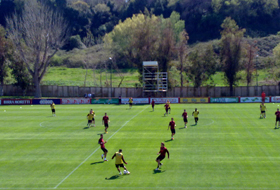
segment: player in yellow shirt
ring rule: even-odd
[[[120,167],[124,168],[124,174],[130,174],[130,173],[124,165],[123,163],[127,164],[127,162],[125,162],[122,152],[122,149],[119,149],[119,152],[117,152],[113,155],[112,159],[116,158],[115,159],[115,163],[116,167],[119,172],[120,175],[122,175],[122,171],[121,173],[119,166]]]
[[[170,103],[171,104],[169,100],[167,100],[166,104],[168,105],[169,115],[171,111]]]
[[[133,98],[131,98],[133,97],[129,98],[129,109],[133,108],[132,107],[133,102]]]
[[[52,112],[52,116],[56,116],[55,113],[55,105],[53,101],[51,105],[50,105]]]
[[[91,127],[92,124],[95,128],[95,122],[94,115],[95,117],[95,112],[91,109],[88,115],[87,116],[88,122],[87,126],[90,127]]]
[[[265,113],[267,109],[266,108],[265,104],[263,103],[261,103],[260,107],[261,115],[260,113],[260,118],[266,118],[266,113]]]
[[[195,121],[195,125],[197,125],[199,112],[196,107],[194,112],[193,110],[192,116],[194,116]]]

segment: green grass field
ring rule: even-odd
[[[267,119],[259,119],[259,104],[172,104],[172,113],[167,117],[163,117],[164,110],[162,105],[156,105],[154,113],[149,105],[135,106],[129,111],[127,105],[56,105],[57,117],[52,117],[50,106],[0,106],[0,130],[0,190],[51,189],[71,190],[94,189],[165,189],[196,189],[200,190],[209,189],[233,190],[254,189],[280,189],[280,147],[278,143],[280,135],[280,130],[274,130],[275,114],[278,104],[267,104]],[[104,128],[101,124],[101,119],[106,111],[110,119],[109,133],[104,135],[104,139],[108,141],[106,147],[109,151],[108,162],[103,162],[100,156],[102,152],[97,142],[100,134],[104,132]],[[128,163],[127,167],[131,174],[119,176],[111,157],[119,148],[123,149],[124,158]],[[165,158],[160,172],[153,171],[157,165],[155,161],[162,141],[170,151],[170,159]],[[96,113],[96,128],[86,128],[86,115],[91,107]],[[174,141],[170,141],[170,132],[167,127],[171,117],[174,117],[177,127]],[[181,116],[183,109],[187,109],[189,116],[188,128],[184,129],[183,121]],[[198,125],[194,127],[194,121],[190,113],[197,107],[200,112]]]

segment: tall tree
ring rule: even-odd
[[[24,9],[21,17],[16,13],[8,19],[7,17],[8,37],[11,39],[18,54],[23,61],[27,67],[29,72],[33,79],[33,83],[35,88],[35,97],[41,97],[40,83],[50,63],[50,59],[55,55],[59,48],[63,46],[68,36],[68,25],[63,18],[58,12],[47,5],[43,1],[29,0],[24,2]]]
[[[26,91],[28,87],[32,84],[32,78],[28,72],[28,71],[24,63],[21,59],[14,55],[13,60],[12,58],[10,66],[12,70],[11,73],[16,82],[14,84],[15,86],[19,86],[23,91],[23,96],[27,95],[26,94]]]
[[[0,25],[0,96],[3,96],[3,88],[5,76],[6,78],[8,74],[8,63],[7,61],[10,56],[11,56],[12,52],[12,46],[11,42],[8,41],[8,39],[6,39],[6,33],[5,28]]]
[[[244,51],[245,55],[244,64],[245,71],[246,73],[247,91],[247,96],[249,96],[249,84],[251,83],[253,75],[254,67],[254,61],[257,55],[256,56],[257,49],[253,42],[247,42],[245,45],[246,51]]]
[[[202,84],[210,79],[211,79],[212,74],[213,76],[217,70],[216,54],[214,52],[212,45],[208,45],[205,49],[197,49],[188,56],[189,63],[188,64],[187,71],[186,71],[194,86],[196,88],[200,87]]]
[[[242,50],[242,40],[244,35],[245,29],[240,29],[239,27],[234,20],[229,17],[227,17],[221,26],[223,30],[221,32],[221,50],[220,54],[221,56],[221,62],[223,66],[224,75],[228,84],[229,84],[230,88],[230,95],[233,96],[233,87],[237,82],[240,78],[237,75],[238,71],[240,70],[240,66]]]
[[[185,63],[187,55],[187,43],[189,38],[188,33],[184,30],[185,31],[181,32],[179,37],[180,41],[179,41],[177,49],[179,61],[180,63],[180,75],[181,87],[183,87],[183,74],[184,66],[183,64]],[[182,93],[182,90],[181,91]]]
[[[140,75],[142,74],[142,61],[158,61],[160,71],[164,72],[168,72],[170,62],[176,50],[175,46],[176,40],[175,42],[176,37],[174,29],[175,24],[170,21],[170,19],[165,19],[146,12],[146,14],[141,14],[135,15],[131,18],[129,18],[115,26],[114,30],[110,33],[105,36],[105,42],[112,52],[114,56],[118,62],[127,63],[126,65],[133,65],[137,67]],[[179,34],[181,31],[178,31]]]

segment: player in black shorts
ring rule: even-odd
[[[187,128],[188,119],[186,118],[188,118],[186,110],[184,108],[184,111],[182,115],[184,123],[185,123],[185,128]]]
[[[174,140],[174,137],[173,137],[175,134],[175,129],[176,125],[173,118],[172,117],[170,123],[169,121],[168,129],[167,129],[168,131],[170,126],[171,132],[171,140]]]
[[[278,108],[277,111],[275,113],[276,116],[275,129],[279,129],[280,117],[280,112]],[[277,121],[278,123],[278,128],[277,125]]]
[[[158,164],[157,168],[154,170],[159,170],[159,167],[164,164],[161,163],[161,161],[165,158],[166,152],[168,155],[168,160],[169,158],[169,152],[165,146],[164,148],[164,144],[162,141],[160,151],[157,153],[160,154],[156,159],[156,161]]]
[[[101,156],[102,160],[104,157],[104,161],[108,161],[106,158],[108,151],[105,147],[105,143],[107,143],[107,141],[104,141],[103,137],[103,133],[102,135],[101,133],[100,138],[98,142],[98,145],[99,143],[103,152],[103,154]]]
[[[105,113],[105,115],[102,120],[102,124],[104,124],[105,128],[105,133],[108,133],[107,130],[109,126],[108,124],[110,121],[108,115],[107,117],[107,113]]]

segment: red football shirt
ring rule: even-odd
[[[263,92],[261,95],[262,98],[265,98],[266,94]]]
[[[185,120],[187,117],[187,112],[183,112],[183,113],[182,115]]]
[[[174,121],[170,121],[169,126],[172,128],[170,129],[175,129],[175,122]]]
[[[153,107],[155,105],[155,101],[153,99],[151,103]]]
[[[105,116],[104,115],[103,120],[105,124],[108,124],[109,117],[107,116]]]
[[[99,145],[100,143],[101,148],[105,148],[105,146],[104,141],[105,143],[104,139],[100,138],[99,141]],[[101,143],[102,141],[102,145]]]
[[[169,107],[169,105],[167,104],[165,104],[165,109],[168,109]]]
[[[277,111],[275,112],[276,118],[280,118],[280,111]]]
[[[161,147],[160,150],[160,152],[159,152],[161,156],[165,156],[168,151],[166,147]]]

